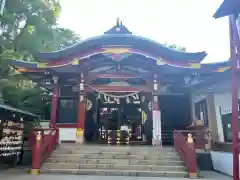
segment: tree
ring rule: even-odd
[[[62,49],[72,45],[80,41],[80,37],[74,33],[70,30],[62,28],[57,27],[52,30],[52,39],[54,40],[44,42],[46,43],[45,50],[49,50],[50,51]]]
[[[71,31],[63,28],[58,28],[56,23],[61,9],[60,5],[57,0],[7,0],[6,3],[3,16],[0,17],[0,30],[1,34],[0,41],[1,46],[0,49],[0,53],[1,61],[10,58],[14,58],[22,60],[30,61],[34,61],[34,55],[40,51],[51,51],[56,50],[64,46],[68,43],[66,42],[79,40],[79,37]],[[6,64],[2,62],[3,65]]]
[[[172,49],[173,49],[180,52],[186,52],[186,48],[184,47],[179,46],[175,44],[170,45],[170,44],[165,43],[164,45],[169,48]]]
[[[33,112],[41,115],[44,108],[44,103],[41,96],[42,92],[36,85],[19,74],[15,72],[12,68],[8,66],[7,59],[14,59],[28,61],[36,61],[35,56],[39,51],[53,51],[67,46],[79,40],[79,36],[67,29],[57,27],[57,22],[61,8],[59,2],[56,0],[7,0],[2,17],[0,14],[0,90],[6,103],[15,107]]]

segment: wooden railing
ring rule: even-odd
[[[58,129],[50,128],[36,128],[31,130],[29,134],[29,145],[31,146],[32,150],[32,166],[30,172],[32,174],[39,174],[42,163],[50,156],[55,149],[56,147],[59,143],[59,131]]]
[[[198,173],[198,169],[197,165],[196,156],[195,144],[191,134],[188,134],[187,141],[186,138],[182,132],[178,130],[175,130],[174,133],[173,137],[174,141],[174,146],[176,150],[179,154],[182,161],[184,161],[188,171],[190,179],[191,178],[196,178],[199,176]]]
[[[187,141],[188,134],[191,133],[194,143],[195,147],[195,149],[210,149],[211,147],[211,132],[207,129],[202,129],[200,130],[176,130],[176,131],[181,133],[185,138]]]

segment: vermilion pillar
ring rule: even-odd
[[[79,98],[78,115],[77,126],[76,139],[77,143],[83,144],[84,142],[84,126],[85,116],[85,112],[86,106],[85,108],[86,103],[85,98],[84,81],[84,77],[82,72],[81,74],[81,78],[80,76],[81,80],[80,85]]]
[[[239,137],[238,118],[238,92],[237,77],[239,52],[239,45],[240,41],[239,38],[236,24],[236,20],[234,16],[231,16],[229,20],[230,26],[230,46],[231,50],[232,68],[232,119],[233,143],[233,179],[235,180],[239,180],[239,150],[238,146],[239,142]]]
[[[59,96],[59,90],[58,81],[58,77],[53,77],[54,84],[53,91],[52,99],[51,112],[50,122],[49,127],[55,128],[56,127],[57,113],[58,102]]]

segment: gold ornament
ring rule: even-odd
[[[86,108],[88,112],[92,107],[93,106],[91,101],[89,100],[87,100],[87,106],[86,107],[88,108]]]
[[[145,111],[142,111],[142,124],[144,124],[147,119],[147,115]]]
[[[84,133],[84,129],[80,128],[77,128],[76,136],[78,137],[82,137]]]

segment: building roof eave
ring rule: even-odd
[[[69,65],[69,63],[65,65],[63,64],[59,64],[59,66],[52,66],[47,64],[43,65],[41,63],[35,62],[30,62],[15,60],[8,60],[9,64],[19,70],[19,72],[34,72],[34,69],[36,72],[45,71],[48,69],[51,70],[51,69],[55,71],[60,73],[69,72],[78,72],[79,66],[71,63]],[[231,60],[227,60],[229,61],[220,62],[216,63],[200,64],[200,68],[199,69],[191,68],[192,70],[202,72],[223,72],[231,68]],[[180,67],[176,67],[169,65],[169,68],[167,66],[166,69],[172,68],[182,68]],[[162,66],[156,65],[156,67],[163,67],[168,65],[164,65]]]
[[[236,15],[240,13],[240,1],[238,0],[224,0],[223,2],[217,10],[213,16],[213,17],[217,19],[217,18],[221,18],[226,16],[235,15]]]
[[[23,111],[23,110],[12,107],[8,105],[2,104],[0,104],[0,108],[3,109],[4,109],[15,112],[27,115],[35,117],[39,117],[39,116],[27,111]]]
[[[57,61],[57,60],[69,57],[73,57],[78,55],[85,54],[89,51],[91,51],[111,46],[114,47],[118,46],[119,47],[128,47],[145,52],[148,54],[153,54],[160,57],[160,56],[165,57],[170,60],[189,61],[200,62],[205,58],[207,54],[205,51],[193,53],[183,52],[179,52],[169,48],[161,44],[143,37],[138,36],[130,34],[107,34],[91,38],[64,49],[58,51],[52,52],[42,52],[38,54],[37,58],[41,61]]]

